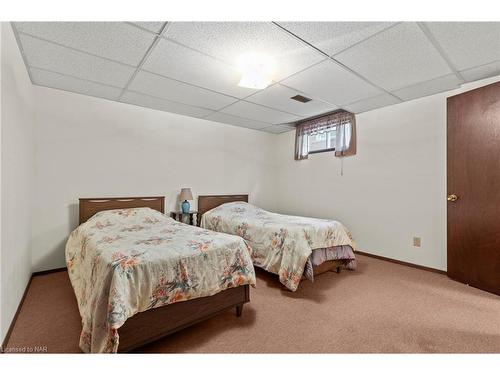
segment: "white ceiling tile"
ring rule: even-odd
[[[240,98],[245,97],[257,91],[255,90],[237,86],[240,79],[240,74],[231,66],[203,54],[182,46],[176,43],[163,39],[158,44],[154,49],[142,68],[168,77],[186,82]]]
[[[448,65],[425,35],[415,23],[402,23],[371,38],[337,55],[336,59],[374,83],[388,90],[397,89],[452,73]]]
[[[349,69],[406,100],[428,95],[458,87],[460,82],[417,24],[413,23],[351,22],[319,23],[303,22],[279,23],[284,27],[341,62],[337,64],[270,22],[179,22],[170,25],[166,37],[161,39],[120,101],[151,108],[274,133],[293,130],[293,126],[286,126],[301,119],[332,111],[340,107],[357,113],[397,103],[399,100],[367,82]],[[115,100],[132,76],[137,65],[165,22],[120,23],[116,22],[26,22],[13,24],[19,32],[19,44],[25,55],[34,84]],[[450,60],[466,80],[472,81],[500,74],[500,23],[425,23]],[[277,61],[277,72],[273,79],[284,81],[259,91],[237,87],[241,74],[233,67],[238,57],[252,51],[267,54]],[[308,103],[295,102],[289,98],[299,93],[314,100]]]
[[[250,103],[244,101],[240,101],[227,107],[221,111],[225,113],[250,119],[269,123],[274,124],[286,123],[295,121],[299,119],[297,116],[265,107],[256,104]]]
[[[460,72],[463,77],[468,81],[473,81],[486,78],[495,76],[500,74],[500,60],[492,63],[465,70]]]
[[[317,48],[331,56],[393,25],[393,23],[387,22],[279,22],[279,24],[289,31],[313,45]]]
[[[149,96],[127,91],[123,96],[120,101],[125,103],[132,104],[155,109],[189,116],[198,117],[204,117],[214,112],[207,109],[186,105],[181,103],[177,103]]]
[[[72,76],[118,87],[124,87],[134,72],[134,68],[79,52],[47,42],[22,34],[21,33],[20,39],[28,64],[33,67],[49,70]]]
[[[399,103],[402,101],[389,94],[383,94],[375,97],[370,98],[355,102],[345,106],[343,106],[343,109],[347,110],[353,113],[359,113],[395,104]]]
[[[404,100],[409,100],[434,94],[445,91],[454,89],[459,87],[462,81],[454,74],[451,74],[446,76],[435,79],[430,81],[424,82],[404,88],[399,90],[393,91],[394,94]]]
[[[257,130],[268,127],[272,124],[267,123],[234,116],[220,112],[216,112],[206,117],[206,121],[207,120],[224,123]]]
[[[87,81],[72,77],[34,68],[31,68],[30,70],[33,83],[39,85],[78,93],[113,100],[117,100],[121,93],[121,89],[103,85]]]
[[[165,21],[160,21],[162,22],[132,22],[135,24],[147,30],[151,31],[155,33],[159,33],[161,29],[165,23]]]
[[[273,125],[271,126],[260,130],[267,132],[275,134],[278,134],[290,131],[295,130],[295,127],[280,125]]]
[[[500,59],[500,22],[428,22],[427,26],[447,55],[458,70],[462,70],[492,62]]]
[[[212,109],[219,109],[236,101],[237,99],[224,95],[173,80],[143,71],[140,71],[137,75],[129,87],[130,90],[142,93],[176,102]]]
[[[324,59],[322,55],[269,22],[174,22],[167,31],[166,36],[185,45],[235,65],[239,57],[250,52],[256,52],[264,54],[273,58],[276,64],[276,72],[273,77],[274,80],[279,80]]]
[[[23,22],[15,24],[19,32],[28,34],[86,52],[135,66],[137,66],[154,40],[155,36],[126,23],[118,22]]]
[[[304,117],[316,115],[334,110],[339,107],[314,99],[306,103],[302,103],[292,99],[293,96],[300,95],[308,96],[307,95],[279,84],[275,84],[249,97],[245,100],[254,103],[264,105],[283,111],[295,114],[300,117]]]
[[[382,93],[382,91],[369,84],[357,76],[331,61],[325,61],[306,70],[286,79],[282,83],[285,85],[306,93],[314,97],[321,99],[333,104],[340,106]]]

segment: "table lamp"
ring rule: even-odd
[[[189,213],[190,209],[190,203],[187,201],[193,199],[192,193],[190,188],[182,188],[181,190],[180,197],[179,197],[182,202],[183,200],[181,207],[182,205],[182,212],[185,214]]]

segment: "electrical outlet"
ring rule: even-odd
[[[416,247],[421,247],[421,238],[419,237],[413,237],[413,246]]]

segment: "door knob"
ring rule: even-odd
[[[454,194],[450,194],[449,196],[448,194],[447,201],[454,202],[458,200],[458,196]]]

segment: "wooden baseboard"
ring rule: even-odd
[[[387,261],[398,264],[406,266],[423,270],[441,274],[447,275],[447,272],[445,271],[429,267],[419,265],[394,259],[381,256],[361,251],[357,251],[354,253],[375,258],[381,260]]]
[[[6,348],[6,346],[9,340],[15,324],[25,299],[33,277],[33,274],[32,274],[27,284],[22,297],[19,303],[14,316],[9,326],[9,328],[4,339],[0,348],[0,353],[4,353],[4,348]]]
[[[47,270],[34,272],[32,273],[32,277],[44,275],[59,272],[66,271],[67,269],[67,267],[62,267],[60,268],[53,269]]]

